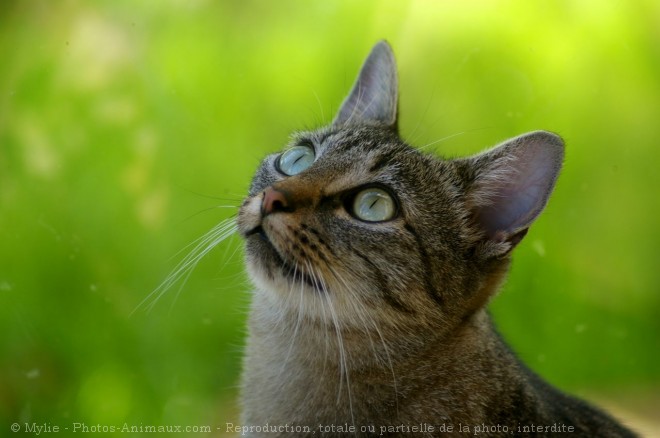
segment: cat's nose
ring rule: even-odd
[[[267,187],[264,192],[261,209],[262,217],[276,212],[289,212],[293,211],[293,206],[285,193],[272,187]]]

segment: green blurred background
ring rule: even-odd
[[[541,1],[449,2],[384,0],[376,1],[191,1],[1,1],[0,6],[0,436],[15,422],[153,425],[211,425],[215,436],[224,436],[224,423],[237,421],[236,394],[250,285],[242,270],[241,240],[235,236],[208,254],[180,291],[175,287],[148,312],[137,306],[165,277],[183,255],[176,252],[232,214],[242,198],[261,156],[284,146],[290,131],[329,123],[373,43],[388,38],[397,54],[400,73],[400,124],[402,136],[415,146],[429,145],[445,157],[471,154],[524,131],[546,129],[560,133],[568,143],[565,167],[549,207],[517,251],[507,286],[491,306],[502,332],[528,364],[556,385],[606,405],[652,435],[660,408],[660,195],[660,4],[656,1]]]

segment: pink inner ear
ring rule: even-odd
[[[534,132],[511,140],[488,154],[496,154],[494,165],[486,169],[479,189],[480,195],[490,201],[478,209],[477,216],[479,221],[486,231],[489,238],[506,238],[530,226],[543,209],[555,184],[563,158],[563,142],[556,135],[545,132]]]

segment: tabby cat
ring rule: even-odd
[[[502,283],[510,263],[511,252],[546,205],[562,164],[565,146],[559,136],[542,130],[521,135],[473,157],[443,160],[410,147],[397,134],[398,81],[393,53],[386,41],[375,45],[330,127],[295,134],[286,150],[263,159],[238,214],[238,230],[245,239],[247,268],[255,287],[251,308],[242,382],[242,424],[228,427],[247,436],[408,436],[425,437],[481,434],[485,436],[544,436],[561,435],[610,437],[636,436],[603,412],[550,386],[518,360],[495,330],[486,307]]]

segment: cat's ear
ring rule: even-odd
[[[397,129],[398,83],[395,58],[390,45],[385,41],[379,41],[374,47],[362,67],[358,77],[350,93],[343,103],[337,114],[333,123],[336,126],[343,125],[376,124],[384,125],[394,130]]]
[[[514,138],[486,152],[468,159],[472,182],[468,192],[469,204],[476,222],[481,228],[489,242],[500,248],[494,252],[507,252],[520,242],[529,227],[544,208],[555,185],[564,158],[564,144],[559,136],[545,131],[536,131]]]

